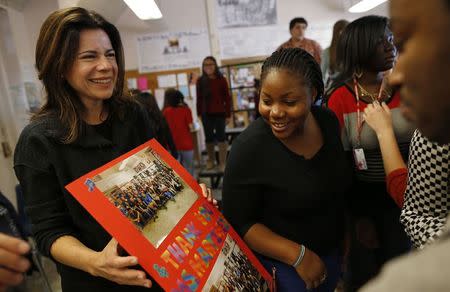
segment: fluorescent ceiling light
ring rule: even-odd
[[[387,1],[388,0],[362,0],[349,8],[349,12],[354,13],[360,13],[365,12],[372,9],[381,4]]]
[[[124,1],[128,6],[136,15],[139,19],[145,20],[152,19],[158,19],[162,17],[162,14],[160,10],[154,0],[124,0]]]

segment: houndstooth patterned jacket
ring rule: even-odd
[[[450,144],[442,145],[430,142],[417,129],[411,141],[408,171],[408,181],[404,200],[404,204],[400,219],[405,229],[411,240],[416,247],[421,249],[426,245],[432,242],[442,234],[446,219],[450,211],[450,185],[449,181],[450,175],[450,153],[449,155]]]

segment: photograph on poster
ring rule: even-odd
[[[215,264],[205,285],[202,291],[268,291],[267,283],[257,270],[251,263],[230,235],[227,235],[226,239],[222,247],[221,252],[217,259]]]
[[[124,216],[133,223],[136,228],[157,248],[199,197],[198,196],[171,167],[166,164],[153,149],[147,147],[117,164],[93,177],[94,184]]]

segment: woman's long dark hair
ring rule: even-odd
[[[333,82],[329,90],[327,91],[326,96],[329,97],[334,90],[341,86],[355,75],[363,71],[368,66],[376,51],[380,39],[382,39],[389,24],[388,22],[388,18],[382,16],[371,15],[360,18],[348,24],[342,33],[338,41],[337,54],[338,65],[340,74]]]
[[[74,63],[79,46],[80,32],[86,29],[101,29],[107,34],[114,50],[118,69],[118,76],[112,96],[103,102],[108,106],[110,116],[117,113],[123,117],[122,105],[132,101],[124,90],[124,76],[125,72],[123,48],[119,32],[115,26],[107,21],[98,13],[78,7],[73,7],[55,11],[49,15],[42,25],[36,48],[36,68],[38,72],[38,77],[43,83],[46,93],[46,101],[39,111],[31,119],[36,120],[53,115],[60,121],[63,131],[60,138],[61,142],[68,144],[74,142],[80,134],[83,123],[81,115],[85,109],[75,91],[64,78]]]

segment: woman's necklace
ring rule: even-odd
[[[379,100],[379,101],[389,99],[391,95],[391,90],[390,90],[386,87],[382,89],[380,88],[380,91],[376,93],[371,93],[366,90],[359,82],[356,82],[358,88],[361,93],[361,99],[365,99],[363,98],[366,97],[370,98],[370,102],[376,101]],[[379,86],[381,87],[382,85]]]

